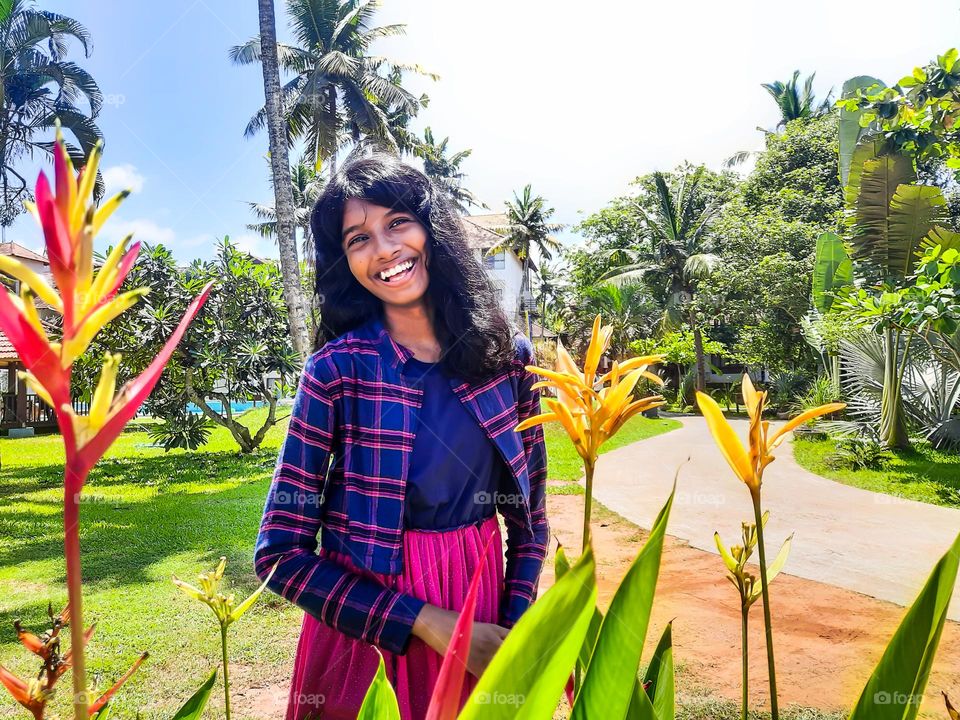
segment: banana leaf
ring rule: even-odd
[[[849,172],[854,151],[861,138],[866,133],[866,129],[860,126],[860,119],[861,111],[853,112],[841,108],[839,127],[839,167],[841,186],[847,186]],[[867,76],[859,76],[850,79],[845,82],[842,89],[841,98],[848,98],[855,94],[857,89],[865,89],[878,84],[880,88],[886,87],[883,82],[875,78]]]
[[[812,282],[813,303],[819,312],[826,314],[833,305],[834,297],[828,294],[851,284],[852,280],[852,264],[840,237],[831,232],[823,232],[817,241]]]
[[[914,720],[917,716],[945,622],[960,563],[960,534],[952,546],[935,566],[924,587],[908,611],[889,643],[850,715],[848,720]]]

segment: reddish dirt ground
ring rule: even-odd
[[[903,616],[904,609],[891,603],[782,573],[771,586],[780,706],[799,705],[829,710],[843,710],[852,707],[883,650]],[[648,642],[649,653],[666,623],[673,619],[674,656],[678,666],[677,693],[740,700],[740,616],[738,595],[724,576],[725,568],[717,555],[697,550],[670,536],[665,545]],[[594,511],[594,529],[598,567],[599,602],[604,609],[645,539],[647,533],[601,506]],[[960,699],[960,628],[957,623],[947,622],[922,709],[924,718],[947,718],[940,696],[941,689]],[[548,512],[554,541],[541,580],[541,593],[553,583],[553,557],[558,539],[573,557],[580,548],[583,497],[578,495],[548,495]],[[239,670],[234,681],[237,715],[262,718],[283,718],[287,684],[268,685]],[[761,604],[758,600],[751,613],[750,651],[751,703],[755,710],[766,706],[766,661]],[[294,645],[296,637],[283,640]]]
[[[906,610],[891,603],[783,573],[770,585],[780,705],[800,705],[829,710],[850,710]],[[724,577],[725,569],[719,556],[692,548],[670,536],[665,545],[647,648],[650,652],[666,623],[673,619],[674,658],[681,668],[677,683],[679,693],[695,690],[738,701],[741,693],[740,607],[736,590]],[[647,534],[617,515],[602,508],[594,514],[593,531],[597,544],[599,603],[605,608]],[[939,691],[960,698],[960,623],[947,622],[922,708],[924,718],[948,718]],[[572,553],[580,550],[583,496],[550,496],[548,503],[552,533]],[[765,707],[767,677],[761,600],[751,608],[749,645],[752,707]],[[542,575],[542,591],[553,582],[552,545],[550,559]]]

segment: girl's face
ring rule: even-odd
[[[361,285],[386,304],[401,306],[415,305],[423,301],[429,282],[428,272],[429,252],[426,229],[413,213],[398,209],[394,210],[359,199],[349,198],[344,207],[342,247],[351,271]]]

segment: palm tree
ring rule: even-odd
[[[533,334],[529,310],[533,299],[530,290],[530,268],[531,252],[536,249],[541,259],[550,260],[553,252],[561,249],[561,244],[548,234],[563,229],[564,225],[547,222],[554,212],[553,208],[546,207],[544,198],[533,195],[531,184],[526,184],[521,197],[514,193],[514,201],[505,202],[508,226],[495,230],[504,235],[504,239],[487,250],[487,256],[507,249],[512,250],[522,262],[522,273],[520,293],[521,306],[528,332],[528,336]]]
[[[801,118],[807,118],[825,114],[832,110],[831,91],[824,100],[818,103],[815,98],[812,87],[815,76],[815,72],[807,77],[803,84],[802,92],[798,86],[800,71],[795,69],[791,79],[784,83],[780,81],[762,84],[780,108],[781,119],[776,127],[783,127],[790,121]]]
[[[0,74],[2,81],[0,102],[0,226],[8,227],[23,210],[22,201],[31,197],[27,182],[14,165],[25,156],[32,158],[37,151],[51,155],[55,143],[46,138],[58,120],[63,129],[73,135],[75,142],[66,144],[72,161],[80,167],[98,140],[102,140],[102,132],[94,121],[102,108],[103,98],[98,85],[89,73],[67,58],[70,38],[80,43],[85,57],[90,56],[91,38],[86,28],[76,20],[56,13],[34,9],[30,0],[13,0],[7,16],[0,20]]]
[[[487,208],[473,193],[462,185],[465,175],[460,169],[460,163],[472,154],[472,150],[468,149],[454,153],[451,157],[446,156],[449,139],[448,137],[437,143],[430,127],[424,130],[424,140],[417,145],[413,151],[416,156],[423,159],[425,172],[447,195],[453,204],[461,213],[466,214],[467,204]]]
[[[613,268],[602,275],[597,281],[620,285],[643,276],[648,283],[661,288],[665,298],[663,328],[674,328],[687,321],[692,331],[697,360],[696,389],[703,391],[706,385],[706,362],[703,346],[703,339],[694,301],[699,282],[713,274],[720,262],[719,256],[709,251],[710,243],[707,232],[711,220],[719,206],[717,202],[705,201],[700,186],[705,167],[701,166],[681,175],[672,189],[664,173],[656,172],[652,174],[654,189],[652,207],[646,208],[638,201],[635,207],[649,234],[649,247],[614,249],[609,254],[622,254],[631,260],[629,264]]]
[[[360,144],[367,136],[393,151],[399,151],[399,144],[391,129],[389,112],[405,112],[415,115],[422,101],[403,88],[399,80],[401,71],[411,71],[438,79],[418,66],[393,62],[383,57],[369,54],[371,44],[377,39],[404,34],[404,24],[370,27],[379,4],[373,0],[287,0],[287,8],[297,45],[278,44],[273,40],[281,69],[295,76],[281,89],[280,98],[289,140],[305,139],[308,151],[316,164],[330,161],[335,169],[337,152],[347,143]],[[242,65],[261,61],[262,41],[256,37],[229,50],[232,61]],[[249,121],[245,134],[250,138],[267,124],[267,110],[264,106]]]
[[[318,198],[326,183],[326,177],[318,172],[306,158],[302,158],[290,168],[290,182],[292,189],[294,205],[295,228],[300,229],[302,234],[301,251],[304,259],[310,259],[312,252],[312,239],[310,225],[310,214]],[[247,229],[252,230],[262,237],[276,239],[276,214],[274,205],[249,202],[249,207],[261,222],[247,224]]]
[[[288,180],[290,172],[288,141],[282,108],[282,98],[279,71],[278,46],[276,40],[275,14],[273,0],[258,0],[260,35],[263,39],[262,66],[265,96],[263,118],[268,130],[272,181],[275,197],[275,233],[278,243],[285,304],[287,305],[292,345],[301,360],[305,361],[310,349],[295,237],[295,212],[293,190]]]
[[[613,327],[609,349],[609,353],[614,360],[623,360],[629,351],[630,342],[649,335],[651,328],[650,318],[655,317],[656,309],[655,303],[646,287],[640,282],[634,281],[617,285],[604,283],[587,288],[582,299],[582,305],[578,310],[577,316],[587,337],[592,320],[598,313],[602,315],[604,323]]]

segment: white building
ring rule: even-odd
[[[499,293],[501,304],[508,318],[513,322],[526,334],[527,330],[522,311],[520,293],[522,281],[522,262],[513,250],[502,250],[491,256],[485,255],[486,251],[503,240],[504,236],[500,231],[509,224],[505,214],[489,214],[485,215],[462,216],[468,242],[486,268]],[[529,265],[531,276],[538,270],[531,258]],[[532,302],[532,295],[528,295],[528,302]]]

